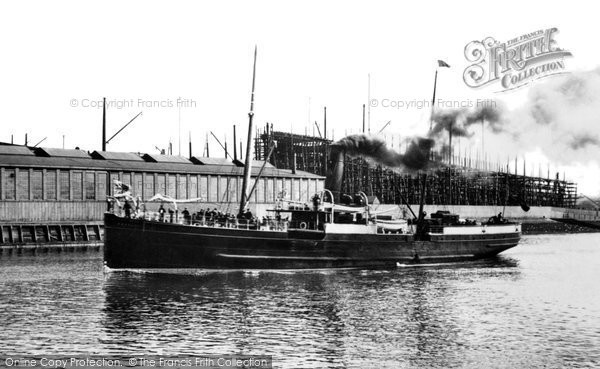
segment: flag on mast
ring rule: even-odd
[[[438,66],[441,67],[446,67],[450,68],[450,65],[445,62],[442,60],[438,60]]]

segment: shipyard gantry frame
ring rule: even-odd
[[[436,205],[472,205],[517,206],[525,204],[532,206],[549,206],[570,208],[575,207],[577,200],[577,185],[564,179],[560,180],[558,172],[553,179],[548,171],[546,176],[526,176],[524,168],[522,174],[517,173],[516,164],[512,171],[506,165],[492,164],[486,161],[456,156],[452,158],[452,165],[448,165],[449,159],[438,153],[432,153],[433,159],[440,164],[424,172],[412,173],[404,173],[395,168],[388,168],[374,163],[368,159],[346,157],[342,191],[351,194],[363,191],[368,195],[377,197],[381,203],[396,204],[403,204],[402,197],[410,204],[416,204],[420,202],[422,180],[426,179],[425,204]],[[255,155],[257,160],[265,160],[272,145],[276,146],[268,161],[279,169],[297,169],[325,176],[328,168],[331,164],[329,147],[332,141],[324,138],[278,131],[274,131],[272,124],[267,124],[263,130],[255,132]]]

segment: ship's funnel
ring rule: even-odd
[[[325,184],[325,188],[329,190],[333,193],[335,203],[338,203],[340,200],[344,169],[345,151],[332,147],[331,149],[332,165],[331,170],[327,174]]]

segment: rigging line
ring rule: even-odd
[[[223,194],[223,198],[227,193],[227,201],[228,199],[226,211],[228,214],[232,204],[231,193],[230,189],[229,188],[233,178],[234,178],[234,170],[235,172],[236,168],[234,165],[231,169],[230,174],[229,172],[230,175],[226,177],[227,179],[227,185],[224,193]],[[221,203],[223,202],[222,200]]]

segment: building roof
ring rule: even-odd
[[[181,156],[170,155],[154,154],[145,154],[141,157],[148,162],[161,163],[190,164],[191,162],[187,159]]]
[[[79,158],[90,158],[90,155],[85,151],[77,149],[70,149],[48,148],[35,148],[34,151],[36,156],[51,157]]]
[[[29,148],[25,146],[15,145],[0,145],[0,155],[18,155],[33,156],[34,154]]]
[[[106,160],[135,161],[142,162],[145,160],[141,156],[135,153],[118,152],[98,151],[94,151],[90,154],[93,159]]]
[[[205,157],[195,157],[195,156],[190,159],[194,164],[203,165],[212,165],[229,166],[233,166],[235,162],[230,161],[230,160],[225,158]]]

